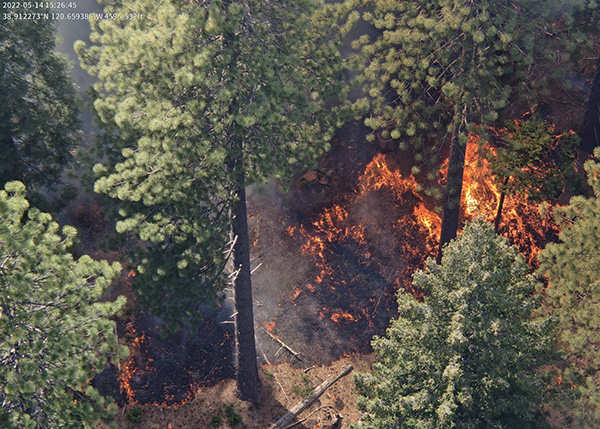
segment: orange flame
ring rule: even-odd
[[[342,310],[342,311],[335,313],[333,313],[330,317],[331,320],[336,323],[344,322],[346,323],[355,322],[359,319],[347,312]]]
[[[272,333],[275,327],[275,321],[270,321],[272,322],[265,322],[264,321],[263,326],[267,331]]]
[[[395,170],[391,170],[385,160],[385,154],[377,154],[370,163],[366,166],[365,170],[359,179],[359,188],[360,192],[364,192],[372,190],[378,190],[385,187],[391,190],[398,199],[403,193],[409,191],[415,191],[417,184],[412,174],[407,178],[402,177],[401,173]]]
[[[145,333],[139,337],[135,337],[130,348],[130,356],[128,360],[122,368],[120,375],[120,380],[121,390],[124,392],[127,402],[135,402],[135,392],[131,383],[136,371],[136,364],[134,356],[135,352],[139,351],[141,343],[146,340]],[[131,324],[129,324],[126,329],[135,335],[135,332]]]

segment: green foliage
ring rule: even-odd
[[[141,409],[137,408],[133,408],[129,410],[128,411],[126,415],[126,416],[128,420],[134,423],[138,423],[141,422],[141,417],[142,413]]]
[[[215,286],[220,286],[228,248],[229,211],[234,201],[237,181],[243,171],[248,184],[273,178],[286,179],[295,171],[311,163],[326,150],[337,121],[326,101],[343,94],[341,59],[337,48],[340,35],[334,35],[342,8],[312,0],[265,2],[261,0],[192,2],[173,0],[159,2],[144,0],[127,0],[106,8],[121,13],[136,12],[152,18],[124,21],[111,19],[93,23],[92,45],[88,49],[80,42],[77,47],[84,65],[99,78],[95,108],[108,133],[107,142],[112,148],[106,163],[97,165],[95,190],[120,201],[118,232],[135,235],[145,242],[136,283],[142,299],[171,322],[194,317],[198,303],[215,294]]]
[[[544,121],[539,115],[535,114],[528,119],[508,123],[504,138],[500,145],[495,148],[495,153],[488,152],[488,157],[493,172],[499,184],[502,191],[508,194],[525,194],[529,199],[537,202],[556,198],[564,189],[568,173],[573,171],[577,145],[580,139],[575,133],[569,131],[557,136],[552,126]]]
[[[385,337],[376,337],[372,343],[379,362],[374,365],[372,374],[361,374],[355,377],[359,393],[359,408],[366,413],[366,420],[358,427],[371,428],[469,428],[492,427],[520,428],[545,426],[545,420],[540,414],[540,406],[546,395],[546,386],[539,374],[539,368],[553,360],[552,328],[547,320],[532,321],[531,314],[539,308],[539,298],[533,295],[536,283],[523,259],[505,238],[496,236],[491,225],[479,220],[466,225],[461,235],[444,248],[442,264],[438,265],[431,259],[427,261],[426,270],[415,272],[414,285],[427,293],[422,303],[404,291],[398,294],[399,317],[390,324]]]
[[[120,264],[93,260],[86,255],[76,260],[67,251],[76,234],[74,228],[64,227],[60,236],[58,226],[49,215],[29,206],[24,185],[19,182],[9,182],[0,194],[0,398],[3,407],[0,413],[0,426],[7,428],[91,427],[97,419],[114,411],[114,406],[89,385],[89,380],[98,372],[102,370],[109,359],[117,359],[114,321],[107,320],[124,305],[123,298],[113,302],[97,302],[103,292],[120,271]]]
[[[398,1],[369,1],[364,18],[381,31],[372,41],[366,36],[355,42],[354,47],[361,48],[365,59],[362,78],[372,106],[372,114],[364,122],[382,137],[411,143],[414,152],[424,159],[415,164],[428,163],[430,168],[437,163],[434,156],[448,140],[448,136],[458,132],[463,134],[473,130],[475,124],[491,123],[497,119],[499,111],[507,105],[510,96],[516,91],[523,92],[527,83],[526,72],[535,61],[535,52],[542,45],[543,39],[536,39],[538,28],[535,23],[539,9],[530,1],[514,3],[508,0],[494,1],[443,0],[435,1],[414,0]]]
[[[220,426],[222,421],[220,416],[216,415],[213,415],[210,420],[209,424],[214,427],[218,427]]]
[[[562,0],[551,2],[545,5],[550,15],[554,22],[546,22],[547,31],[551,32],[558,49],[554,52],[559,53],[566,65],[570,62],[580,66],[590,54],[597,55],[596,49],[593,46],[595,42],[593,35],[597,33],[598,26],[600,18],[598,4],[596,0]]]
[[[588,160],[585,165],[589,183],[595,194],[589,198],[578,196],[572,198],[569,205],[557,211],[556,221],[561,225],[560,242],[548,244],[539,256],[540,262],[539,272],[547,276],[549,285],[544,294],[549,313],[557,319],[559,329],[558,340],[565,353],[567,367],[562,374],[565,385],[573,385],[574,389],[569,392],[576,396],[576,402],[570,402],[572,398],[567,396],[563,405],[568,414],[575,417],[581,426],[593,427],[600,419],[600,355],[597,351],[597,347],[600,342],[600,313],[599,309],[600,297],[600,281],[597,276],[600,265],[600,173],[600,163],[595,160]],[[600,157],[600,149],[596,149],[595,155]]]
[[[34,20],[3,19],[0,23],[0,66],[2,70],[0,81],[0,97],[2,101],[0,108],[0,187],[12,180],[19,180],[26,184],[30,200],[38,207],[47,209],[51,206],[43,194],[50,192],[58,196],[57,188],[63,168],[72,161],[71,152],[80,141],[79,126],[79,103],[75,86],[69,77],[67,61],[54,51],[56,43],[56,22],[48,19]],[[48,12],[48,9],[13,9],[13,12],[23,14]]]
[[[298,385],[296,384],[292,386],[292,391],[298,395],[303,397],[305,398],[311,396],[313,392],[314,388],[311,382],[309,377],[305,374],[303,374],[302,377],[302,385]]]
[[[232,427],[236,426],[237,425],[242,422],[242,419],[240,415],[235,409],[232,405],[227,405],[224,409],[226,417],[227,417],[228,424]]]

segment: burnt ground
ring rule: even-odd
[[[249,220],[252,231],[254,272],[253,280],[259,356],[272,362],[286,361],[301,366],[330,363],[353,352],[369,353],[372,335],[383,334],[396,310],[394,295],[398,287],[409,287],[413,268],[421,265],[428,252],[426,235],[412,214],[415,206],[421,199],[410,190],[398,195],[387,188],[365,190],[360,178],[366,166],[380,150],[364,141],[366,130],[360,124],[353,124],[337,134],[331,151],[312,172],[299,174],[289,193],[283,194],[274,184],[262,191],[251,192],[249,200]],[[394,156],[387,156],[388,162],[394,162]]]

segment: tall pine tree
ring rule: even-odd
[[[143,13],[143,19],[94,22],[93,46],[87,49],[79,46],[83,63],[102,81],[97,86],[96,110],[104,123],[116,126],[120,158],[115,162],[96,166],[96,190],[122,201],[118,231],[135,233],[149,243],[147,257],[140,264],[139,291],[153,309],[172,321],[193,317],[204,299],[221,283],[226,254],[232,245],[235,296],[238,386],[242,399],[258,399],[259,385],[255,351],[245,186],[272,178],[284,179],[313,161],[326,150],[335,124],[326,103],[343,92],[337,34],[338,6],[325,6],[318,0],[269,1],[257,0],[163,1],[129,0],[108,6],[106,11]]]
[[[51,206],[45,196],[50,192],[56,197],[62,171],[73,159],[71,153],[79,142],[79,103],[75,86],[69,77],[67,61],[55,51],[56,41],[56,22],[50,19],[30,20],[3,18],[0,22],[0,96],[2,100],[0,107],[0,187],[11,180],[19,180],[26,184],[30,199],[38,207],[46,209]],[[18,2],[8,4],[16,7],[2,10],[4,15],[21,14],[50,13],[46,8],[27,8]]]
[[[576,418],[581,427],[593,427],[600,419],[600,355],[597,348],[600,343],[600,281],[597,276],[600,269],[600,176],[600,163],[596,160],[588,160],[585,165],[589,183],[593,191],[593,197],[576,196],[572,198],[569,205],[559,210],[556,219],[562,228],[559,235],[560,243],[549,243],[539,256],[540,262],[539,272],[547,276],[550,285],[544,292],[548,310],[557,320],[559,331],[558,340],[565,353],[566,370],[561,374],[564,383],[574,388],[569,390],[575,398],[569,397],[564,405],[568,414]],[[595,155],[600,157],[600,149],[596,149]]]

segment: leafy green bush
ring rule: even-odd
[[[233,406],[225,406],[225,414],[227,418],[229,425],[233,427],[240,423],[241,423],[242,419],[239,413],[235,410]]]
[[[141,422],[141,409],[137,408],[133,408],[127,412],[126,416],[128,420],[134,423],[138,423]]]
[[[220,416],[218,415],[213,415],[210,421],[210,425],[214,427],[217,427],[221,425],[222,420]]]

